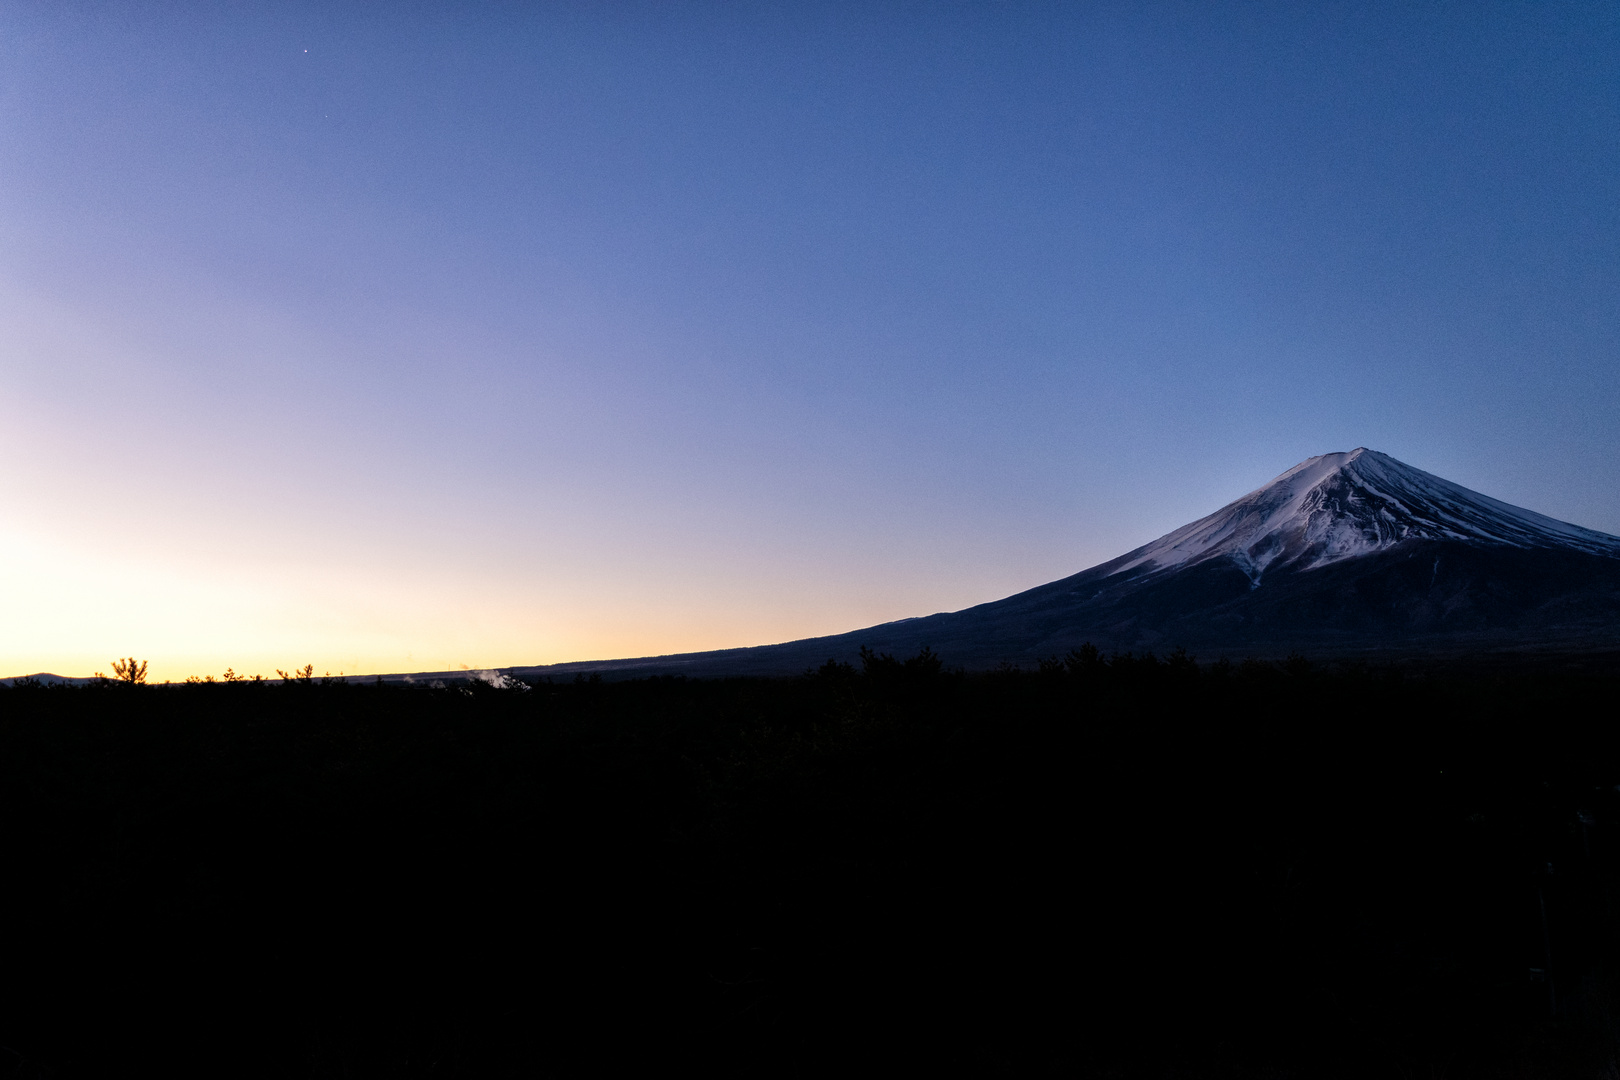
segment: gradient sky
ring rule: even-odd
[[[160,678],[303,665],[345,673],[514,665],[777,642],[983,602],[1083,569],[1215,509],[1310,455],[1367,445],[1475,489],[1586,526],[1620,534],[1620,6],[1592,4],[548,4],[0,4],[0,671],[85,675],[133,652]]]

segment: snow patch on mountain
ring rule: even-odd
[[[1526,548],[1562,548],[1620,558],[1620,538],[1560,521],[1485,496],[1364,447],[1311,458],[1222,509],[1123,556],[1114,572],[1160,572],[1225,557],[1235,563],[1257,588],[1266,570],[1284,566],[1302,571],[1378,551],[1412,539],[1451,540]]]

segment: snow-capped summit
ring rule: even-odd
[[[1153,573],[1226,557],[1238,566],[1256,587],[1267,569],[1285,567],[1304,570],[1379,551],[1409,540],[1454,540],[1521,548],[1561,548],[1620,558],[1620,538],[1569,524],[1493,499],[1369,449],[1312,457],[1227,506],[1126,555],[1110,568],[1115,572]]]

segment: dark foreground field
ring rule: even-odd
[[[831,669],[798,680],[673,681],[424,689],[315,683],[0,689],[0,1076],[100,1076],[148,1073],[260,1076],[498,1076],[685,1064],[755,1074],[906,1068],[1192,1077],[1615,1077],[1620,1051],[1620,682],[1593,676],[1454,674],[1424,679],[1383,672],[1074,658],[1042,672],[952,675],[923,660]]]

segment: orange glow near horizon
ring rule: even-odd
[[[111,672],[112,659],[131,655],[149,662],[148,681],[159,683],[233,672],[250,677],[313,665],[316,674],[360,676],[401,672],[496,668],[735,647],[838,632],[916,611],[903,596],[889,596],[890,610],[813,603],[805,594],[784,598],[742,588],[682,589],[649,602],[644,581],[602,592],[549,590],[495,574],[499,587],[480,582],[476,574],[425,575],[379,565],[366,574],[350,568],[186,564],[70,545],[10,527],[0,531],[0,563],[11,569],[5,622],[0,623],[0,678],[46,672],[71,678]]]

